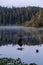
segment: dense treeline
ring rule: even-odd
[[[0,5],[0,25],[22,25],[28,21],[28,22],[34,18],[35,15],[36,17],[37,13],[39,16],[40,10],[43,12],[43,8],[35,7],[23,7],[19,8],[11,7],[13,8],[1,7]]]

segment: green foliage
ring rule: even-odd
[[[33,63],[28,64],[31,65],[38,65],[34,63]]]
[[[0,65],[29,65],[22,62],[21,63],[21,59],[19,59],[19,58],[15,60],[16,59],[13,59],[9,58],[11,59],[7,58],[1,58],[0,61]]]

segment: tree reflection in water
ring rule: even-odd
[[[21,37],[18,41],[18,45],[20,46],[24,45],[22,43],[22,39]]]
[[[11,44],[14,45],[18,44],[21,48],[22,46],[22,45],[26,44],[27,45],[39,45],[43,44],[43,31],[38,31],[40,30],[36,31],[31,31],[21,30],[17,30],[13,29],[15,30],[11,29],[13,30],[6,29],[2,30],[4,29],[1,30],[0,28],[0,46],[5,45]]]
[[[23,42],[22,44],[23,39],[22,38],[22,34],[19,34],[18,37],[19,37],[18,44],[20,47],[16,49],[21,51],[25,48],[22,48]]]

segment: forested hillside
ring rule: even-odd
[[[43,24],[43,8],[37,7],[23,7],[19,8],[11,7],[13,8],[1,7],[0,5],[0,26],[3,25],[20,25],[29,26],[40,27],[41,26],[42,28]]]

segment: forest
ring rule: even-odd
[[[0,26],[3,25],[19,25],[28,26],[41,27],[43,26],[43,8],[39,7],[20,7],[22,8],[16,7],[9,8],[7,7],[1,7],[0,5]]]

